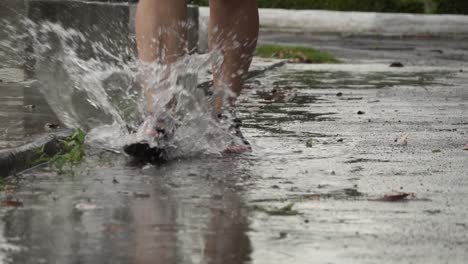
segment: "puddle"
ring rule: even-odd
[[[41,262],[46,263],[151,263],[156,259],[162,263],[305,263],[311,261],[341,263],[364,260],[370,263],[390,263],[412,260],[423,262],[432,260],[427,247],[438,257],[455,261],[466,257],[465,246],[468,242],[466,229],[468,214],[465,209],[467,203],[466,154],[463,150],[468,132],[467,115],[466,73],[443,67],[406,67],[396,70],[382,64],[344,65],[289,65],[256,78],[242,94],[239,106],[245,134],[253,146],[253,152],[235,156],[206,153],[179,158],[157,166],[131,163],[126,157],[94,149],[89,151],[86,161],[69,173],[60,175],[47,167],[36,168],[21,175],[6,195],[21,201],[24,206],[1,212],[4,240],[22,250],[4,253],[15,263]],[[113,58],[113,63],[76,57],[73,49],[65,49],[65,60],[52,61],[57,68],[44,68],[42,75],[52,100],[49,104],[63,123],[73,126],[106,126],[106,136],[113,135],[126,120],[125,111],[138,95],[133,93],[137,67],[126,58]],[[381,197],[394,191],[412,193],[425,203],[380,203],[369,201],[367,197]],[[174,77],[176,95],[192,107],[202,106],[202,96],[187,95]],[[200,73],[208,57],[187,57],[179,71],[190,69]],[[294,212],[289,215],[251,211],[253,202],[264,208],[286,208],[292,202]],[[205,142],[193,136],[194,130],[183,136],[185,149],[192,149]],[[71,37],[81,39],[80,33],[59,28],[59,37],[65,45]],[[407,146],[395,145],[394,139],[409,134]],[[206,108],[202,111],[189,122],[202,123]],[[49,24],[44,31],[48,34],[58,26]],[[101,119],[92,113],[101,111],[105,113]],[[434,152],[435,148],[444,154],[444,159]],[[65,90],[55,90],[59,86]]]

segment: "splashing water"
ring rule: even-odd
[[[141,140],[141,135],[130,133],[128,127],[137,128],[147,117],[144,108],[143,94],[139,85],[142,76],[145,76],[145,87],[155,90],[154,103],[159,112],[172,100],[178,101],[173,112],[179,127],[175,132],[173,144],[177,147],[170,156],[177,157],[195,155],[200,153],[207,154],[219,153],[229,144],[232,139],[225,126],[219,124],[212,116],[211,102],[202,89],[197,88],[199,76],[207,78],[206,71],[212,61],[222,61],[221,55],[215,53],[200,55],[187,55],[174,64],[167,66],[156,63],[142,64],[136,59],[133,50],[123,48],[116,53],[106,49],[102,43],[90,41],[86,33],[64,27],[56,23],[46,22],[36,23],[24,18],[21,25],[27,30],[25,34],[18,34],[18,30],[6,21],[2,21],[10,39],[0,41],[0,53],[7,51],[24,52],[24,50],[33,50],[27,56],[29,61],[33,61],[35,78],[48,103],[66,127],[88,130],[87,142],[104,148],[121,149],[123,145]],[[14,45],[18,41],[30,47]],[[83,50],[90,54],[83,56]]]

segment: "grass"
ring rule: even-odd
[[[7,186],[7,182],[5,178],[0,177],[0,192],[5,190],[6,184]]]
[[[63,146],[62,150],[58,153],[52,156],[47,155],[44,150],[44,148],[39,149],[37,153],[41,154],[40,158],[35,161],[36,164],[44,162],[51,162],[56,168],[61,175],[66,171],[65,168],[67,165],[71,171],[74,166],[81,162],[85,155],[84,147],[84,143],[86,134],[80,129],[77,129],[71,136],[62,141]]]
[[[340,61],[333,55],[329,53],[316,50],[311,48],[290,46],[270,45],[259,45],[256,50],[256,56],[267,58],[289,59],[291,62],[300,63],[339,63]]]

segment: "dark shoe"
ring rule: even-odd
[[[166,112],[163,112],[145,121],[138,129],[136,133],[141,137],[150,142],[160,145],[164,145],[169,143],[174,137],[176,128],[176,120],[172,116],[172,115]]]
[[[176,121],[169,113],[163,112],[145,121],[137,130],[134,135],[138,138],[137,142],[126,145],[123,149],[125,153],[137,159],[152,162],[162,161],[167,160],[167,156],[168,151],[171,147],[171,143],[174,137],[176,128]]]
[[[251,150],[251,146],[244,136],[241,130],[242,125],[242,121],[236,117],[235,112],[231,111],[229,113],[223,114],[218,115],[218,118],[222,124],[227,124],[229,134],[232,136],[232,141],[226,148],[223,152],[230,153],[243,153]]]

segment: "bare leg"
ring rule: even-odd
[[[187,5],[186,0],[140,0],[137,8],[135,28],[138,53],[139,59],[144,62],[157,62],[166,65],[173,63],[180,57],[185,54],[187,45],[187,30],[186,26],[187,16]],[[158,87],[150,87],[145,80],[141,80],[144,91],[146,110],[152,113],[154,105],[153,99]]]
[[[258,36],[259,28],[259,21],[258,10],[256,0],[210,0],[210,11],[209,40],[210,50],[220,50],[224,57],[223,65],[215,65],[213,70],[214,74],[214,90],[215,88],[214,108],[215,114],[219,114],[223,109],[223,103],[227,99],[228,103],[232,105],[240,93],[254,54]],[[226,85],[232,91],[234,96],[229,96],[224,93]]]

